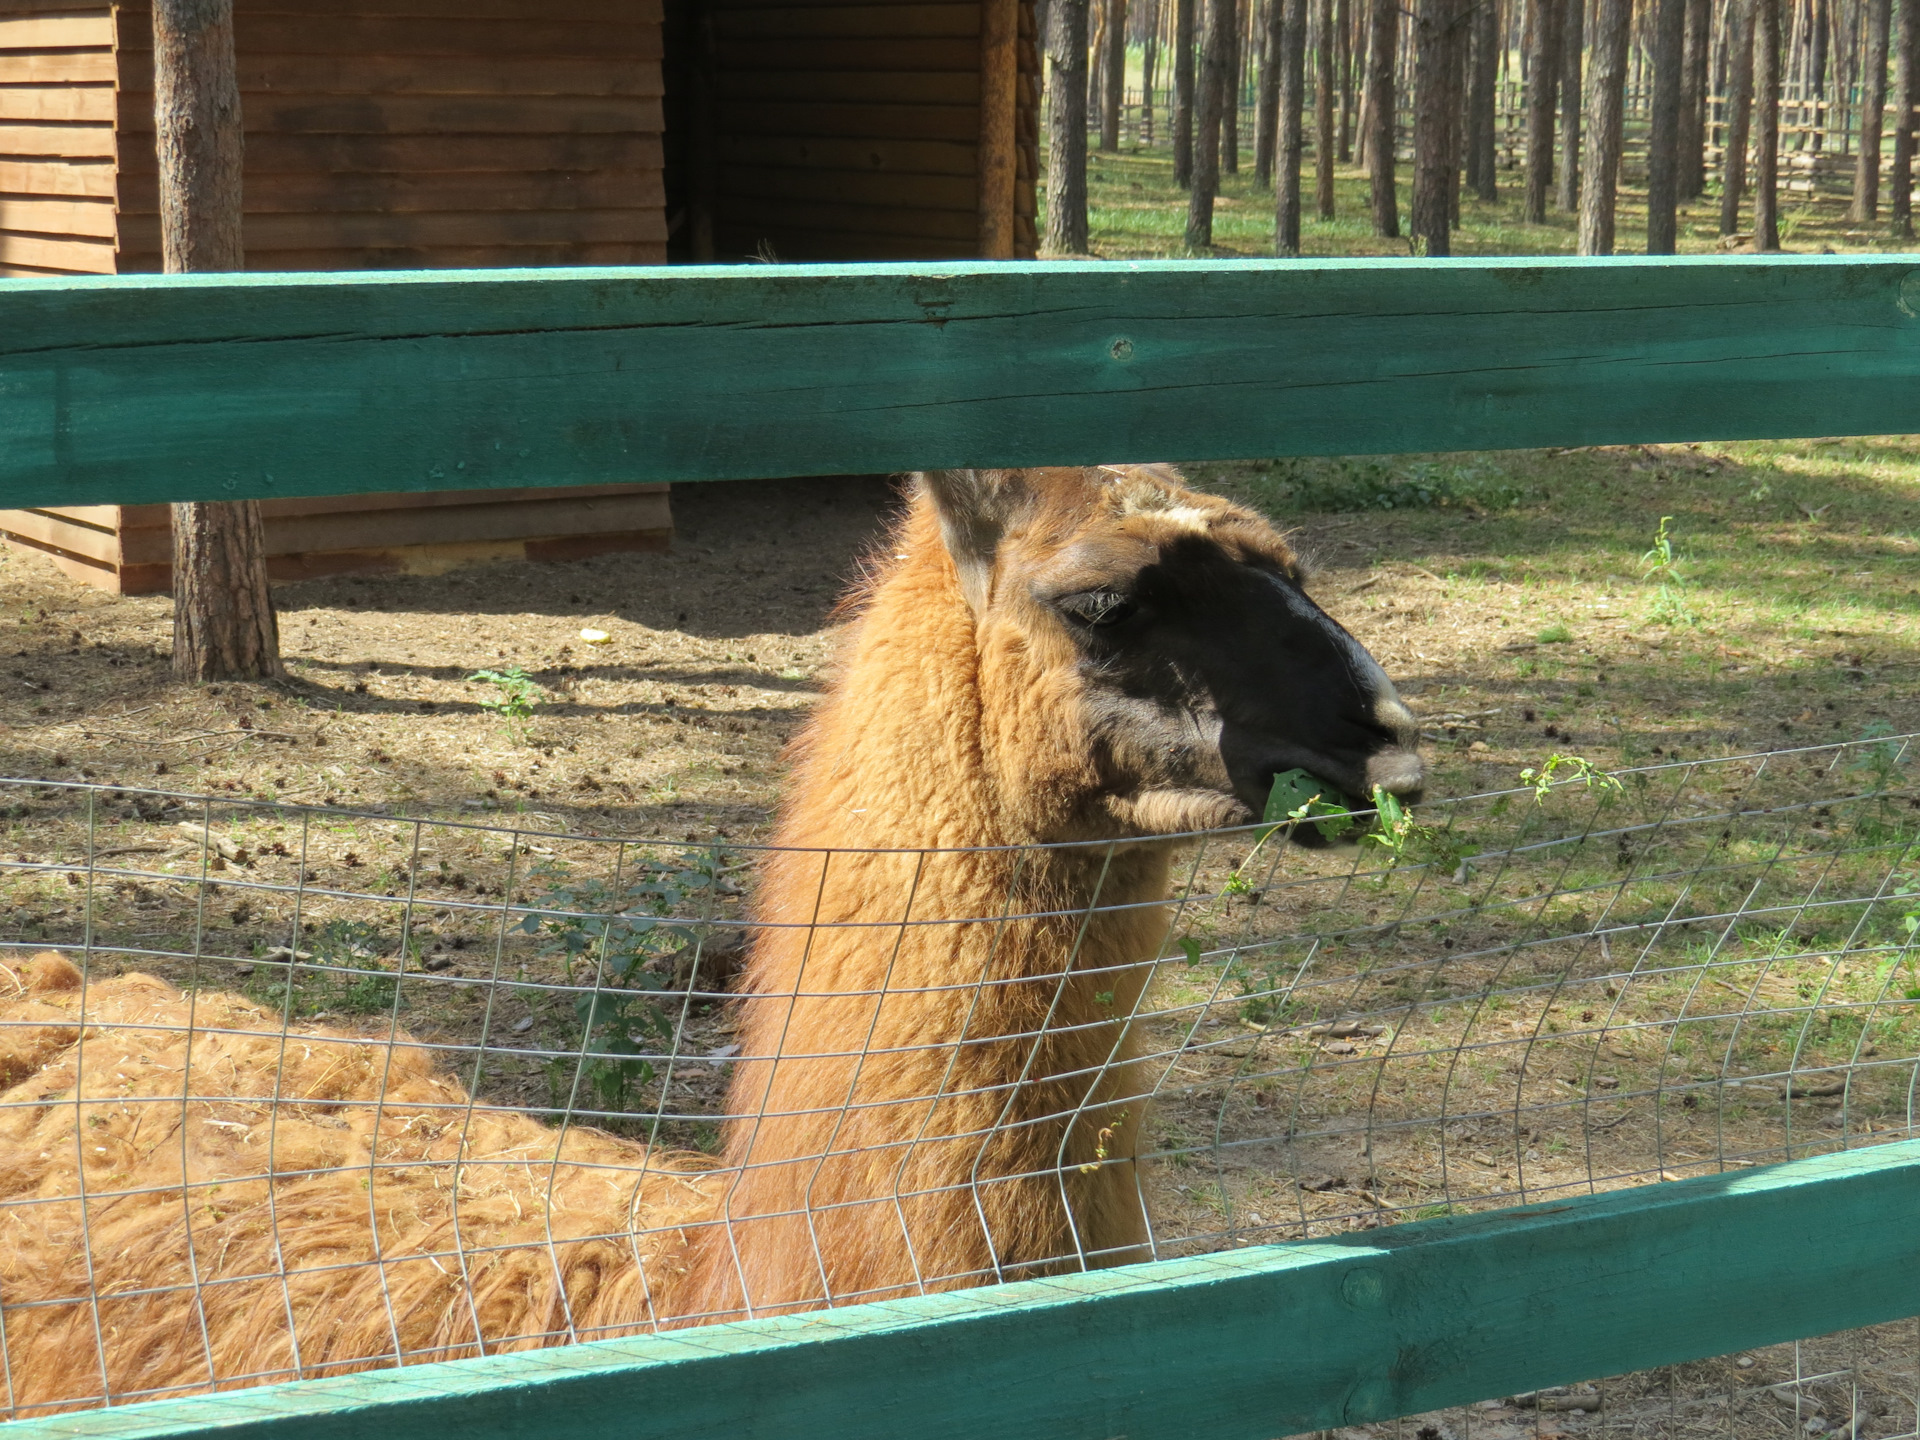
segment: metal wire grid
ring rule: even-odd
[[[1920,795],[1911,786],[1912,735],[1593,775],[1422,805],[1414,821],[1326,849],[1255,828],[1196,836],[1187,845],[1141,1000],[1118,1019],[1136,1037],[1152,1106],[1141,1144],[1155,1256],[1359,1229],[1403,1219],[1672,1178],[1914,1134],[1914,1092],[1920,1082]],[[86,1220],[73,1228],[84,1294],[28,1295],[7,1267],[0,1226],[0,1340],[21,1333],[34,1308],[78,1313],[98,1358],[98,1388],[62,1398],[94,1405],[175,1393],[181,1384],[114,1385],[113,1305],[189,1292],[211,1369],[208,1321],[224,1287],[183,1247],[184,1272],[167,1284],[102,1290],[95,1279],[94,1215],[140,1198],[262,1179],[270,1211],[288,1184],[330,1168],[288,1166],[279,1153],[293,1048],[387,1055],[372,1096],[298,1104],[369,1126],[368,1187],[388,1173],[544,1171],[526,1193],[551,1205],[570,1175],[644,1167],[654,1150],[473,1152],[475,1126],[532,1114],[563,1135],[605,1130],[648,1146],[712,1153],[728,1126],[756,1122],[724,1109],[733,1042],[727,994],[748,935],[751,875],[768,856],[723,842],[695,846],[29,780],[0,782],[8,924],[0,953],[0,1145],[8,1122],[49,1111],[7,1041],[46,1033],[48,1019],[4,1010],[31,953],[67,953],[86,974],[77,996],[72,1129],[76,1151],[89,1046],[97,1054],[133,1022],[109,1015],[115,977],[144,970],[181,993],[132,1025],[153,1045],[248,1044],[267,1032],[274,1064],[260,1166],[183,1186],[187,1144],[171,1183],[137,1184],[74,1162]],[[1567,1397],[1419,1421],[1443,1436],[1623,1428],[1643,1435],[1753,1434],[1769,1394],[1792,1394],[1854,1439],[1912,1433],[1920,1337],[1909,1326],[1791,1347],[1711,1382],[1683,1371],[1604,1386],[1584,1416]],[[1098,882],[1077,908],[1039,902],[1013,882],[995,914],[916,915],[911,897],[928,868],[976,852],[907,852],[901,914],[866,938],[896,948],[915,930],[1055,924],[1078,953],[1095,918],[1119,908]],[[496,1250],[561,1248],[598,1238],[623,1247],[643,1275],[652,1238],[637,1209],[597,1234],[525,1235],[490,1248],[453,1225],[441,1246],[406,1254],[467,1277]],[[120,1102],[206,1114],[264,1099],[185,1063],[177,1080]],[[382,1110],[458,1124],[452,1152],[381,1157]],[[409,1035],[427,1071],[459,1079],[433,1097],[388,1102],[393,1047],[366,1044]],[[553,1322],[492,1344],[578,1340],[621,1328],[576,1317],[563,1286]],[[293,1333],[294,1282],[369,1261],[287,1262],[274,1211],[273,1273]],[[405,1344],[378,1246],[387,1338],[364,1358],[388,1364],[461,1352]],[[74,1201],[0,1178],[0,1220]],[[987,973],[921,990],[973,1012],[996,985]],[[218,1370],[221,1385],[305,1374],[295,1335],[291,1364]],[[10,1414],[40,1413],[0,1343]],[[1122,864],[1132,845],[1080,847],[1099,876]],[[858,1033],[837,1054],[862,1067],[888,1054]],[[1033,1054],[1055,1021],[1003,1038]],[[213,1013],[235,991],[260,1009]],[[1102,1259],[1075,1239],[1062,1263]]]

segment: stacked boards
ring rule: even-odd
[[[18,0],[0,0],[0,277],[69,274],[109,274],[115,271],[115,77],[113,16],[108,6],[30,6]]]
[[[689,125],[713,132],[692,141],[693,168],[711,164],[711,177],[697,176],[695,209],[711,206],[711,258],[795,260],[1031,257],[1034,253],[1040,55],[1031,0],[896,0],[892,3],[847,3],[843,0],[681,0],[694,14],[685,66],[670,75],[711,100],[690,108]]]
[[[246,133],[244,242],[249,269],[288,270],[661,263],[665,258],[660,0],[572,0],[548,6],[525,0],[235,0],[235,45]],[[152,48],[149,0],[115,5],[121,273],[160,270],[157,178],[153,141]]]

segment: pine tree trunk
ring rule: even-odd
[[[1316,11],[1317,32],[1315,113],[1316,209],[1321,219],[1335,219],[1335,185],[1334,162],[1336,142],[1336,109],[1335,22],[1333,0],[1317,0]]]
[[[1352,0],[1336,0],[1335,60],[1339,89],[1338,161],[1342,164],[1350,164],[1352,160],[1354,88],[1352,55],[1353,25]]]
[[[1562,58],[1560,53],[1565,5],[1561,0],[1533,0],[1527,87],[1528,116],[1525,221],[1544,224],[1553,174],[1555,123]]]
[[[1301,244],[1301,185],[1304,144],[1304,67],[1307,0],[1269,0],[1283,15],[1279,34],[1280,78],[1276,151],[1276,255],[1298,256]]]
[[[1143,22],[1142,113],[1138,138],[1141,144],[1152,144],[1154,136],[1154,88],[1156,76],[1161,12],[1161,0],[1148,0]]]
[[[1738,234],[1740,206],[1744,197],[1753,99],[1752,0],[1729,0],[1727,34],[1728,70],[1727,87],[1727,137],[1724,151],[1720,227],[1722,237]]]
[[[1687,0],[1652,0],[1654,67],[1652,90],[1648,158],[1648,213],[1647,254],[1668,256],[1676,251],[1680,127]]]
[[[1868,222],[1877,219],[1879,180],[1889,49],[1891,0],[1866,0],[1866,36],[1861,89],[1861,103],[1854,183],[1848,218],[1856,222]]]
[[[1779,152],[1780,96],[1782,73],[1780,0],[1753,0],[1754,182],[1754,250],[1771,253],[1779,249],[1777,172]]]
[[[1049,147],[1046,231],[1042,248],[1052,254],[1085,254],[1088,247],[1087,187],[1087,132],[1088,0],[1050,0],[1048,39],[1051,80],[1048,99]]]
[[[1831,31],[1831,20],[1827,0],[1816,0],[1809,39],[1807,95],[1815,104],[1806,111],[1815,127],[1809,138],[1809,149],[1817,153],[1823,148],[1829,110],[1817,103],[1825,99],[1829,56],[1828,44]]]
[[[1111,153],[1119,150],[1122,108],[1124,98],[1127,20],[1127,0],[1107,0],[1106,42],[1101,119],[1100,150]]]
[[[1370,47],[1367,86],[1367,151],[1373,224],[1376,235],[1392,239],[1399,235],[1396,176],[1396,77],[1399,19],[1398,0],[1369,0]]]
[[[243,132],[234,52],[231,0],[156,0],[153,9],[155,119],[163,259],[167,273],[223,272],[243,269],[242,202]],[[263,679],[282,675],[277,628],[266,571],[264,535],[256,501],[175,504],[172,508],[174,625],[173,674],[191,680]]]
[[[1453,36],[1459,21],[1460,0],[1420,0],[1416,21],[1415,56],[1414,172],[1410,233],[1425,242],[1425,255],[1436,258],[1449,256],[1456,166],[1459,154],[1455,128],[1460,107]]]
[[[1467,148],[1472,188],[1477,197],[1488,204],[1497,201],[1497,89],[1500,46],[1497,0],[1472,0],[1470,79],[1467,110]]]
[[[1556,199],[1559,210],[1570,214],[1578,209],[1580,190],[1583,119],[1582,68],[1585,43],[1585,0],[1566,0],[1562,31],[1561,116],[1561,164],[1558,177]]]
[[[1677,145],[1678,157],[1676,184],[1679,199],[1692,200],[1705,192],[1706,113],[1709,101],[1708,78],[1711,40],[1712,0],[1685,0],[1682,78]]]
[[[1188,249],[1197,251],[1211,248],[1214,201],[1218,183],[1221,116],[1227,89],[1226,64],[1229,46],[1228,32],[1234,17],[1234,0],[1206,0],[1201,67],[1197,86],[1193,176],[1189,192],[1189,208],[1184,239]]]
[[[1239,149],[1238,120],[1240,107],[1242,66],[1240,10],[1241,0],[1233,0],[1233,12],[1227,35],[1228,50],[1223,67],[1223,89],[1221,116],[1220,169],[1222,174],[1237,174],[1239,169]],[[1254,0],[1245,0],[1250,6]]]
[[[1599,0],[1595,14],[1595,29],[1586,121],[1589,155],[1582,181],[1577,252],[1583,255],[1612,255],[1615,242],[1616,187],[1622,158],[1625,90],[1633,0]]]
[[[1916,65],[1920,63],[1920,0],[1899,0],[1898,21],[1893,47],[1894,146],[1891,164],[1889,210],[1893,239],[1905,241],[1914,239],[1912,198],[1916,133],[1913,107],[1920,98]]]
[[[1256,108],[1255,179],[1263,189],[1273,184],[1275,151],[1280,89],[1280,35],[1282,0],[1267,0],[1260,14],[1259,46],[1260,72]]]
[[[1200,0],[1175,0],[1175,38],[1173,68],[1173,99],[1172,132],[1175,183],[1183,189],[1191,185],[1193,169],[1193,136],[1195,113],[1195,8]]]

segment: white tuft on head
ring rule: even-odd
[[[1214,517],[1210,511],[1184,503],[1187,497],[1180,477],[1170,466],[1101,467],[1101,472],[1110,477],[1121,516],[1146,516],[1199,533],[1207,533]]]

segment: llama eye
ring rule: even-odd
[[[1079,593],[1063,597],[1056,602],[1060,609],[1073,618],[1089,626],[1106,626],[1115,624],[1130,617],[1136,609],[1134,602],[1127,596],[1115,591],[1098,590]]]

